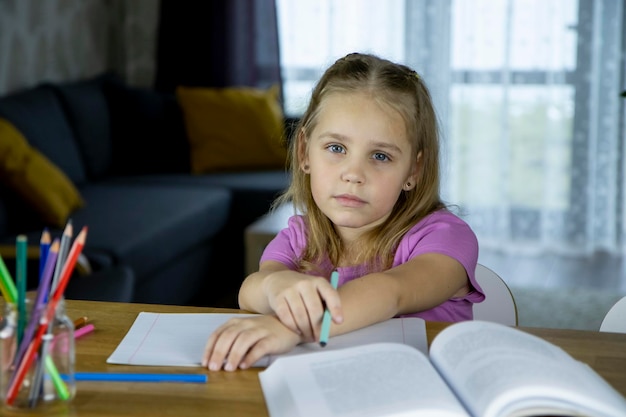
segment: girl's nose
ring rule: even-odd
[[[356,162],[346,162],[344,169],[342,173],[342,180],[347,182],[359,184],[364,182],[365,176],[363,169],[360,163],[355,161]]]

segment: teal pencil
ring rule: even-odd
[[[327,307],[324,312],[321,330],[320,337],[320,346],[324,347],[327,345],[329,336],[331,321],[331,316],[330,312]],[[337,271],[333,271],[331,275],[331,283],[332,287],[336,289],[338,284],[339,275]]]
[[[26,324],[26,305],[27,257],[27,237],[24,235],[18,235],[16,239],[16,276],[17,296],[18,318],[17,341],[18,347],[21,342]]]

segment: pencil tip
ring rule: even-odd
[[[321,343],[320,341],[320,346],[323,347],[324,347],[328,344],[327,343],[322,341]]]
[[[78,236],[77,235],[77,240],[79,240],[83,242],[84,243],[88,229],[87,226],[83,226],[83,227],[80,232]]]

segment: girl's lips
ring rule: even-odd
[[[358,207],[362,206],[367,203],[363,200],[357,197],[352,195],[348,195],[344,194],[345,195],[341,195],[335,196],[335,198],[342,206],[349,207]]]

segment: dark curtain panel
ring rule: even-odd
[[[157,70],[155,88],[160,91],[173,92],[178,85],[215,87],[238,86],[246,86],[266,88],[273,84],[282,85],[280,67],[276,8],[274,0],[211,0],[207,1],[161,0],[160,20],[157,51]]]

